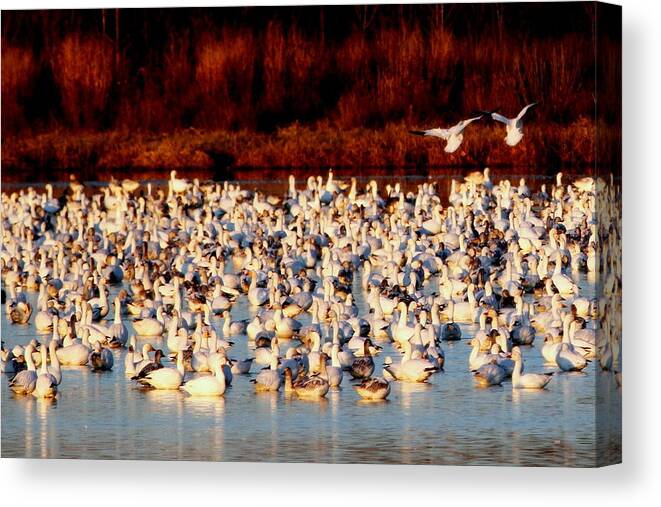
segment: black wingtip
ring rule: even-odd
[[[484,110],[479,110],[477,111],[479,114],[491,117],[493,113],[498,113],[500,109],[500,107],[498,107],[491,110],[490,111]]]
[[[419,130],[409,130],[409,133],[413,135],[420,136],[425,136],[425,131]]]

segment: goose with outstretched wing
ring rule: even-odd
[[[537,102],[533,102],[533,103],[526,105],[515,118],[508,118],[495,111],[491,112],[485,112],[485,114],[489,114],[492,119],[505,124],[506,128],[506,135],[505,139],[506,144],[513,147],[519,143],[523,137],[522,126],[523,128],[523,123],[522,119],[529,109],[537,104]]]
[[[427,130],[412,130],[408,132],[414,135],[438,137],[445,140],[446,144],[444,151],[448,153],[454,153],[459,147],[463,140],[463,132],[467,125],[479,119],[484,115],[480,115],[469,119],[462,120],[453,126],[448,128],[435,128]]]

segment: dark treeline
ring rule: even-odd
[[[56,130],[139,130],[145,132],[168,132],[187,127],[270,132],[296,122],[305,125],[329,125],[335,128],[381,128],[390,123],[424,124],[428,122],[452,121],[476,109],[499,106],[505,114],[515,113],[526,101],[539,100],[543,105],[536,113],[538,121],[566,124],[595,116],[595,31],[596,7],[594,3],[540,4],[509,4],[247,8],[2,11],[2,128],[5,136],[30,135]],[[600,17],[598,29],[607,34],[599,43],[619,47],[620,21]],[[611,122],[619,121],[619,97],[600,97]],[[597,79],[618,80],[616,64],[600,66]]]

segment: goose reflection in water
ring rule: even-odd
[[[619,329],[617,297],[602,301],[589,280],[598,265],[611,272],[603,287],[607,297],[620,294],[620,256],[597,251],[598,233],[612,248],[618,243],[617,226],[600,231],[598,223],[619,223],[618,186],[612,182],[584,177],[570,182],[560,172],[553,182],[513,184],[484,169],[452,183],[444,196],[437,181],[387,182],[337,179],[333,173],[297,182],[292,176],[282,194],[267,193],[228,183],[190,181],[173,173],[165,186],[112,183],[100,190],[72,183],[59,201],[33,188],[2,197],[2,214],[9,222],[0,260],[9,309],[29,305],[38,310],[20,327],[3,311],[3,364],[20,367],[15,360],[34,337],[36,318],[49,340],[34,347],[37,359],[51,346],[57,351],[94,348],[112,351],[113,368],[91,376],[89,366],[62,366],[56,405],[37,405],[3,388],[3,441],[14,454],[21,439],[35,454],[53,454],[53,438],[71,439],[71,429],[83,424],[93,433],[125,432],[139,456],[146,456],[139,437],[169,427],[167,456],[195,458],[185,436],[211,424],[223,426],[224,436],[204,456],[242,459],[243,436],[276,428],[312,438],[333,436],[334,445],[350,445],[355,435],[344,428],[362,428],[367,440],[380,438],[379,421],[398,425],[408,446],[418,447],[432,418],[461,433],[456,420],[468,420],[497,440],[517,417],[517,427],[544,430],[577,443],[579,437],[564,431],[564,424],[543,416],[558,409],[567,423],[589,428],[594,395],[596,360],[579,373],[555,373],[544,392],[521,392],[507,376],[498,388],[483,390],[474,386],[470,354],[505,368],[520,346],[526,362],[523,374],[558,371],[566,358],[550,355],[547,366],[535,341],[546,335],[587,356],[606,349],[610,359],[602,364],[621,375],[619,338],[596,339],[596,328]],[[349,370],[355,364],[371,363],[359,377],[382,377],[388,356],[390,403],[360,403]],[[217,361],[228,383],[218,400],[195,400],[174,388],[207,373]],[[287,392],[285,381],[272,393],[260,393],[251,381],[266,364],[277,377],[288,372],[299,393]],[[164,374],[172,374],[174,382],[147,382],[153,389],[138,388],[139,374],[129,375],[138,358]],[[343,369],[342,389],[327,388],[330,367],[334,375]],[[304,385],[321,386],[322,398],[305,399]],[[328,448],[318,447],[311,459],[328,456]],[[410,363],[414,374],[396,375]],[[473,340],[473,349],[455,342]],[[141,338],[135,330],[157,334]],[[395,450],[389,459],[401,459]]]

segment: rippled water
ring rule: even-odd
[[[612,373],[600,372],[594,362],[582,373],[556,373],[547,391],[512,391],[510,383],[486,389],[476,387],[467,366],[470,349],[466,341],[476,333],[477,326],[462,325],[463,338],[460,342],[443,344],[446,355],[446,371],[433,375],[428,384],[392,383],[392,392],[387,402],[363,402],[358,398],[346,373],[341,390],[329,392],[326,401],[303,401],[280,392],[256,394],[249,380],[260,367],[253,364],[252,376],[237,376],[222,399],[194,399],[180,392],[142,391],[124,376],[123,351],[116,350],[114,371],[94,374],[85,367],[63,367],[63,379],[57,399],[51,402],[13,395],[2,375],[2,457],[55,458],[265,461],[358,463],[483,464],[593,466],[597,460],[595,402],[597,390],[619,411],[620,391],[615,388]],[[6,344],[25,343],[35,336],[33,327],[11,325],[2,311],[2,335]],[[522,348],[527,371],[547,371],[540,353],[541,337],[537,346]],[[230,357],[242,358],[250,356],[245,337],[236,337]],[[254,315],[243,296],[232,309],[233,320]],[[619,454],[619,426],[608,430],[606,445],[611,453]],[[368,311],[357,275],[354,295],[362,314]],[[389,344],[376,360],[378,375],[385,355],[398,356]],[[582,294],[594,294],[593,284],[581,278]],[[151,339],[153,344],[166,350],[165,339]],[[214,318],[213,324],[221,336],[220,319]]]

